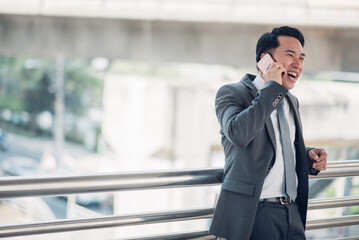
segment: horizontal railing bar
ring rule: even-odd
[[[344,168],[328,168],[327,170],[323,171],[322,171],[317,175],[309,175],[309,178],[312,179],[328,178],[341,177],[348,177],[359,176],[359,167],[348,167]]]
[[[351,237],[338,239],[339,240],[358,240],[359,238],[359,236],[355,237]]]
[[[127,240],[180,240],[187,239],[206,240],[212,240],[217,239],[215,236],[211,235],[206,235],[208,234],[208,230],[203,230],[205,231],[192,232],[163,235],[158,235],[150,237],[144,237],[126,238],[126,239]],[[342,238],[338,240],[358,240],[359,236],[357,237]],[[114,239],[115,240],[125,240],[125,239]]]
[[[21,177],[6,177],[0,178],[0,198],[7,198],[37,196],[60,195],[97,192],[124,191],[146,189],[173,188],[195,186],[200,186],[220,184],[223,176],[223,169],[219,168],[213,169],[187,170],[172,170],[153,172],[131,173],[115,173],[80,176],[52,177],[39,177],[35,178]],[[322,171],[318,176],[310,176],[311,179],[322,178],[342,177],[359,176],[359,167],[352,167],[346,168],[330,168],[326,171]],[[351,161],[346,161],[349,165]]]
[[[328,208],[345,207],[354,206],[358,206],[359,204],[359,196],[352,196],[348,197],[335,198],[319,199],[313,199],[309,200],[308,209],[309,210],[321,209]]]
[[[62,195],[82,193],[121,191],[148,189],[171,188],[212,185],[221,183],[223,174],[223,169],[218,168],[214,169],[184,170],[171,170],[152,172],[128,173],[114,173],[91,175],[81,176],[49,177],[39,177],[35,178],[21,177],[6,177],[0,178],[0,198],[7,198],[52,195]]]
[[[327,164],[327,168],[344,168],[355,167],[359,167],[359,160],[348,160],[344,161],[329,161]]]
[[[0,237],[8,237],[30,235],[63,232],[68,232],[81,230],[101,228],[139,225],[143,224],[171,222],[189,220],[212,218],[214,209],[212,208],[205,208],[203,209],[188,210],[165,212],[160,212],[148,214],[124,215],[116,215],[83,219],[67,220],[58,220],[38,223],[22,224],[4,225],[0,226]]]
[[[313,220],[309,220],[307,221],[306,230],[311,230],[327,228],[338,227],[346,226],[357,225],[359,224],[359,215],[348,215],[350,216],[345,216],[341,217],[324,219]]]
[[[197,209],[166,212],[161,212],[146,214],[124,215],[113,215],[111,216],[71,220],[60,220],[38,223],[24,224],[6,225],[0,226],[0,237],[5,237],[49,233],[62,232],[100,228],[120,226],[136,225],[154,223],[159,223],[189,220],[211,218],[215,208],[206,208],[204,209]],[[310,200],[308,206],[308,210],[347,206],[353,206],[358,204],[359,197],[345,197],[347,198],[323,199]],[[310,224],[314,225],[319,223],[312,220]],[[314,220],[318,222],[322,220]]]
[[[146,237],[141,237],[127,238],[125,239],[127,240],[181,240],[185,239],[208,240],[212,240],[216,239],[216,237],[212,235],[208,235],[208,230],[205,230],[203,231],[190,232],[178,233],[166,234],[150,236]],[[123,238],[121,239],[115,239],[118,240],[126,240],[124,239]]]

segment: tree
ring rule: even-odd
[[[33,130],[38,129],[36,118],[41,112],[47,111],[54,114],[54,106],[56,86],[55,79],[55,61],[42,58],[35,58],[13,57],[0,56],[0,110],[8,109],[14,113],[28,112],[29,116],[28,127]],[[79,116],[86,114],[88,108],[101,108],[102,103],[103,81],[96,71],[91,68],[89,60],[70,60],[66,61],[64,66],[65,78],[65,100],[66,112]]]

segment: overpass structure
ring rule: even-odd
[[[65,58],[83,57],[87,58],[100,57],[158,62],[189,62],[238,66],[253,66],[255,60],[254,51],[256,42],[260,35],[278,25],[290,25],[298,27],[304,32],[307,42],[305,49],[307,53],[306,71],[342,71],[357,72],[358,61],[359,29],[359,2],[352,0],[337,1],[333,0],[295,0],[291,1],[279,0],[126,0],[1,0],[0,5],[0,54],[13,55],[55,57],[61,56]]]

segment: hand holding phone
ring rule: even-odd
[[[284,67],[281,63],[275,61],[269,53],[266,53],[257,64],[258,69],[260,70],[261,76],[265,81],[266,82],[270,81],[274,81],[282,85],[282,78],[286,73],[286,71]]]

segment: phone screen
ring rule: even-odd
[[[269,64],[273,63],[274,61],[270,54],[268,52],[257,64],[259,70],[260,70],[263,74],[267,68]]]

